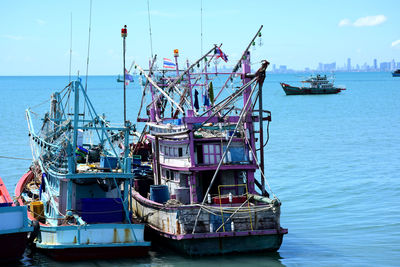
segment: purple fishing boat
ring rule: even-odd
[[[190,255],[201,255],[256,251],[276,251],[280,248],[283,237],[289,231],[280,225],[280,214],[281,202],[270,190],[264,174],[264,147],[268,138],[264,138],[264,127],[268,127],[272,113],[263,109],[262,98],[262,90],[268,61],[262,61],[257,71],[251,73],[250,54],[249,49],[257,37],[261,36],[262,25],[232,70],[220,72],[209,65],[217,60],[226,62],[228,57],[217,44],[198,60],[183,70],[178,68],[179,50],[174,51],[175,63],[172,63],[174,70],[162,70],[158,73],[154,66],[156,55],[152,60],[148,71],[135,64],[136,68],[144,78],[142,103],[137,121],[146,123],[138,143],[133,147],[151,145],[150,159],[153,171],[135,175],[135,186],[132,192],[132,210],[146,223],[148,232],[156,240]],[[141,117],[140,113],[146,99],[150,101],[147,106],[147,116]],[[224,77],[225,83],[218,87],[212,80],[216,77]],[[198,106],[200,92],[203,98],[203,107]],[[228,87],[234,91],[227,94]]]

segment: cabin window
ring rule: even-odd
[[[221,157],[221,152],[220,145],[218,144],[204,144],[203,147],[203,162],[206,164],[216,164],[220,161]]]
[[[170,179],[170,171],[168,170],[166,170],[166,178],[169,179]]]
[[[183,150],[180,146],[180,148],[178,148],[178,156],[181,157],[183,156]]]
[[[232,143],[230,147],[229,146],[230,155],[227,155],[228,162],[235,163],[240,163],[247,162],[249,161],[248,157],[248,153],[245,153],[245,149],[243,144],[241,143]],[[226,145],[223,146],[223,151],[227,150],[226,149]]]

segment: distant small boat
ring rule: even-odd
[[[27,234],[32,231],[33,228],[28,225],[27,210],[27,206],[16,206],[9,194],[1,178],[0,179],[0,262],[16,260],[20,258],[24,252],[27,240]]]
[[[392,71],[392,76],[395,77],[400,77],[400,69],[395,70],[393,73]]]
[[[334,86],[332,81],[331,83],[326,76],[316,75],[318,76],[312,76],[308,79],[304,81],[301,82],[305,83],[309,83],[309,86],[297,87],[284,83],[280,83],[282,87],[286,94],[287,95],[294,95],[317,94],[335,94],[340,92],[346,88],[339,88]]]
[[[123,76],[122,79],[120,75],[118,75],[117,80],[117,82],[124,82]]]

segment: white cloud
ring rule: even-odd
[[[9,35],[4,35],[1,37],[8,39],[15,40],[20,41],[18,40],[23,40],[24,38],[23,36]]]
[[[395,40],[397,41],[392,42],[391,46],[393,47],[397,47],[400,48],[400,40]]]
[[[44,25],[47,23],[45,21],[40,19],[36,19],[36,23],[40,25]]]
[[[354,23],[352,22],[348,19],[342,19],[339,23],[338,25],[341,27],[346,26],[363,27],[368,26],[375,26],[383,23],[387,20],[386,16],[382,15],[378,15],[374,16],[369,16],[358,18]]]
[[[342,19],[339,23],[338,25],[341,27],[346,26],[348,26],[352,24],[350,20],[348,19]]]
[[[357,19],[354,23],[354,26],[358,27],[369,26],[375,26],[381,24],[387,20],[387,18],[383,15],[378,15],[374,16],[368,16]]]

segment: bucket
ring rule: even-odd
[[[181,188],[177,188],[175,189],[176,199],[183,204],[190,204],[190,189],[187,187],[183,187]]]
[[[44,217],[44,209],[43,202],[41,201],[35,201],[30,203],[30,211],[33,217],[37,220],[42,220]]]
[[[151,185],[150,188],[150,199],[155,202],[160,203],[164,203],[168,201],[170,197],[169,198],[169,193],[168,186],[166,185]]]

